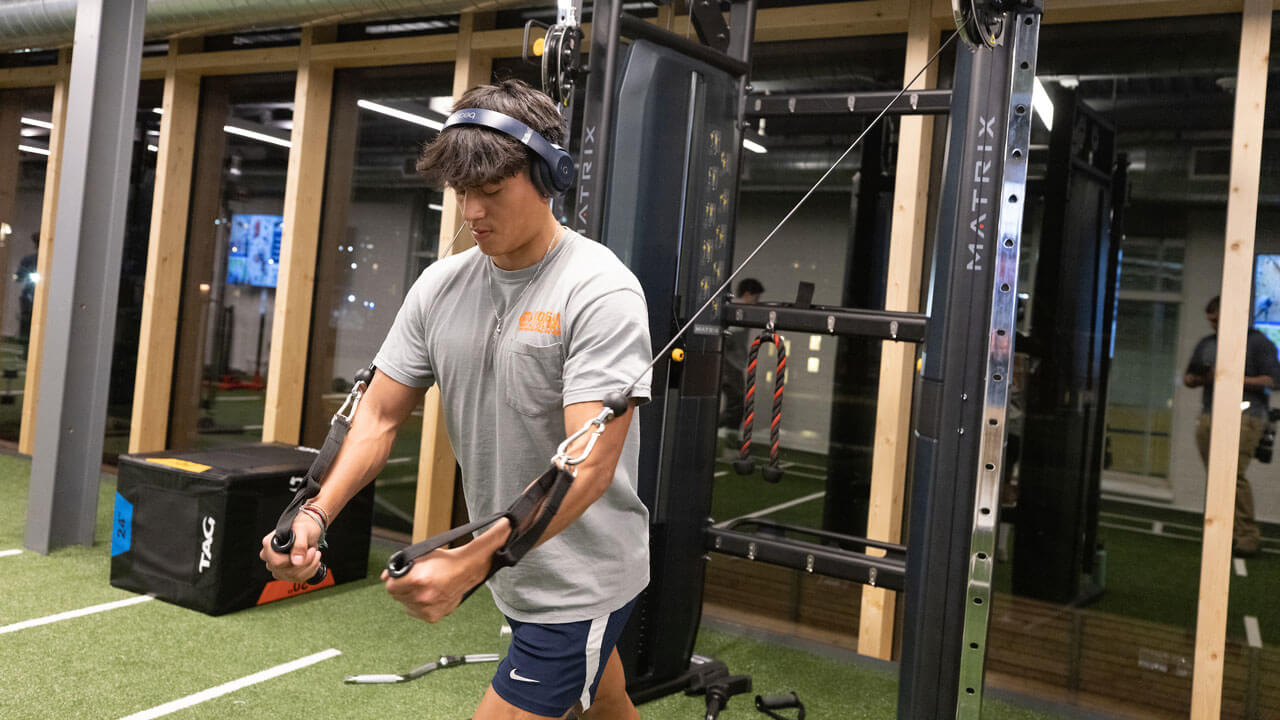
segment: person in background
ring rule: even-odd
[[[1256,555],[1260,548],[1260,532],[1254,516],[1253,494],[1245,473],[1267,425],[1269,408],[1269,392],[1280,380],[1280,361],[1277,357],[1277,348],[1263,333],[1251,328],[1247,336],[1243,389],[1244,408],[1241,414],[1241,423],[1233,537],[1233,553],[1244,558]],[[1214,332],[1201,339],[1194,349],[1184,375],[1184,385],[1189,388],[1202,387],[1202,411],[1196,427],[1196,442],[1203,461],[1208,466],[1210,435],[1220,298],[1215,296],[1205,306],[1206,319]]]

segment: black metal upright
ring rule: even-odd
[[[1029,353],[1036,371],[1028,380],[1013,560],[1012,587],[1014,594],[1062,604],[1084,602],[1101,590],[1084,579],[1094,561],[1104,437],[1105,383],[1108,367],[1118,250],[1111,237],[1115,128],[1079,101],[1074,91],[1062,91],[1054,95],[1054,114],[1048,171],[1045,183],[1044,217],[1033,301]]]
[[[898,716],[912,720],[948,717],[977,718],[980,713],[1005,416],[1014,337],[1018,256],[1030,132],[1032,92],[1041,3],[1025,2],[1004,18],[998,44],[957,53],[947,162],[938,219],[934,275],[923,364],[916,394],[917,437],[912,487]]]

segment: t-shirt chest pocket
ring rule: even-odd
[[[526,416],[543,416],[554,410],[562,409],[563,385],[563,362],[560,344],[537,346],[513,341],[500,349],[498,373],[502,381],[504,399],[508,406]]]

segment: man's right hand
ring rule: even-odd
[[[271,546],[274,531],[263,537],[260,555],[271,575],[279,580],[302,584],[315,576],[321,561],[321,554],[318,548],[321,533],[319,525],[303,513],[299,513],[293,522],[294,544],[289,553],[277,553]]]

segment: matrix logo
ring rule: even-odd
[[[198,568],[200,573],[211,566],[211,560],[213,537],[216,521],[210,516],[205,516],[202,527],[204,538],[201,548],[201,555]]]
[[[969,228],[972,234],[967,245],[970,254],[966,269],[973,271],[982,271],[987,234],[988,216],[986,210],[990,201],[986,194],[993,181],[991,169],[994,162],[981,156],[993,152],[993,144],[996,137],[994,131],[995,115],[989,118],[980,117],[976,149],[980,156],[975,161]]]

